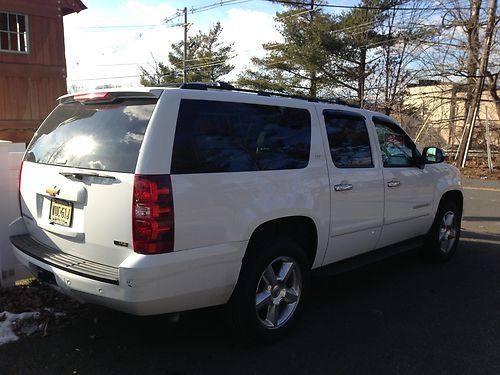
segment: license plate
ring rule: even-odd
[[[62,226],[68,227],[71,225],[72,215],[72,204],[69,202],[57,199],[52,199],[51,202],[49,217],[49,221],[52,223],[58,224]]]

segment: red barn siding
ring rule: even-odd
[[[66,67],[64,41],[63,15],[86,8],[79,0],[66,0],[62,1],[54,0],[3,0],[0,4],[0,11],[20,13],[28,16],[29,34],[29,54],[18,53],[0,52],[0,139],[28,142],[36,129],[56,104],[56,98],[67,93],[66,82]]]

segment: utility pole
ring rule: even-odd
[[[184,43],[183,64],[183,82],[186,83],[187,81],[187,35],[188,31],[187,12],[187,7],[184,7],[183,11],[184,15]]]

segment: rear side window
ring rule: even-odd
[[[141,100],[133,99],[110,104],[97,104],[74,102],[59,105],[41,125],[27,149],[25,160],[38,163],[99,170],[134,173],[139,152],[145,132],[155,106],[156,100]]]
[[[298,169],[307,167],[309,159],[311,136],[311,118],[308,110],[287,107],[228,102],[197,100],[181,100],[173,150],[171,174],[207,173],[287,169]]]
[[[364,118],[355,114],[351,114],[343,112],[324,110],[325,123],[332,160],[336,167],[341,168],[368,168],[373,167],[372,157],[369,137]]]

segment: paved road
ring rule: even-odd
[[[0,347],[0,374],[177,374],[426,374],[500,374],[500,183],[466,182],[466,190],[464,236],[455,258],[445,265],[430,264],[415,254],[405,254],[340,276],[316,278],[304,321],[293,335],[276,344],[264,346],[245,345],[227,331],[221,321],[221,309],[217,308],[185,313],[178,323],[168,322],[165,317],[134,317],[94,307],[87,308],[82,316],[69,322],[63,329],[56,329],[47,337],[34,337]]]

